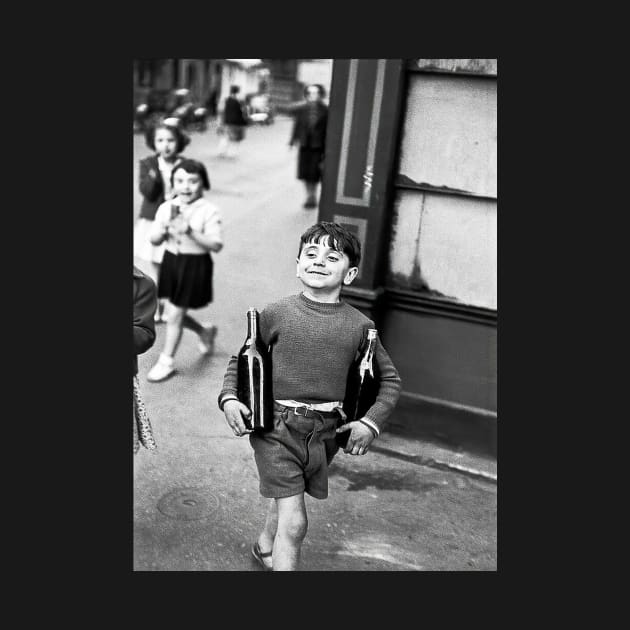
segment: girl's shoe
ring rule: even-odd
[[[149,372],[146,379],[150,382],[157,382],[162,381],[172,375],[175,371],[173,358],[165,355],[161,354],[157,362]]]
[[[218,329],[216,326],[213,325],[206,327],[205,326],[203,331],[200,336],[199,350],[202,354],[207,355],[212,354],[214,350],[214,342]]]

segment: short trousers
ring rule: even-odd
[[[254,451],[259,477],[259,491],[262,496],[268,498],[284,498],[305,492],[317,499],[325,499],[328,495],[328,467],[339,448],[335,442],[335,435],[339,420],[338,413],[331,416],[318,414],[314,418],[296,414],[294,410],[276,403],[274,407],[274,425],[271,431],[260,433],[256,432],[249,434],[250,443]]]

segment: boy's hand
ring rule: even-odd
[[[374,438],[373,432],[365,425],[358,421],[353,421],[343,425],[336,430],[337,434],[351,429],[351,433],[346,446],[343,452],[355,455],[364,455],[368,450],[368,448]]]
[[[236,436],[241,436],[252,431],[247,429],[244,423],[243,417],[249,418],[251,413],[247,406],[237,400],[231,399],[224,403],[223,409],[226,419],[230,427]]]

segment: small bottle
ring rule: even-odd
[[[247,310],[248,330],[247,338],[237,357],[237,394],[239,401],[246,405],[251,412],[251,417],[243,419],[248,430],[263,431],[273,428],[273,406],[271,360],[270,354],[260,338],[259,331],[259,314],[255,308],[251,307]]]
[[[351,366],[348,374],[343,409],[347,417],[345,424],[362,418],[374,403],[378,394],[380,381],[377,362],[374,357],[377,341],[377,329],[368,329],[367,341],[361,353]],[[341,448],[345,448],[351,431],[350,430],[336,434],[336,442]]]

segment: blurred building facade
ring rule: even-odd
[[[497,59],[346,59],[334,60],[324,177],[319,218],[345,224],[361,238],[364,253],[359,275],[351,287],[343,291],[344,298],[375,319],[382,338],[400,372],[404,390],[389,427],[496,454],[497,400]]]
[[[265,64],[269,71],[269,92],[274,105],[278,111],[290,111],[295,104],[303,100],[303,91],[305,86],[312,83],[318,83],[323,85],[328,95],[331,87],[333,59],[264,59]]]
[[[205,102],[214,91],[220,107],[228,95],[230,86],[237,85],[241,88],[241,95],[244,99],[249,94],[268,93],[278,111],[289,110],[293,104],[303,99],[303,87],[310,83],[321,83],[328,93],[330,88],[332,73],[332,59],[136,59],[133,65],[134,107],[145,101],[148,93],[152,89],[170,90],[184,88],[189,89],[193,98],[198,102]]]
[[[261,59],[136,59],[133,65],[134,107],[145,101],[148,93],[151,89],[168,90],[184,88],[189,89],[194,100],[204,104],[214,91],[219,106],[228,94],[231,85],[239,85],[242,96],[267,90],[269,71]]]

